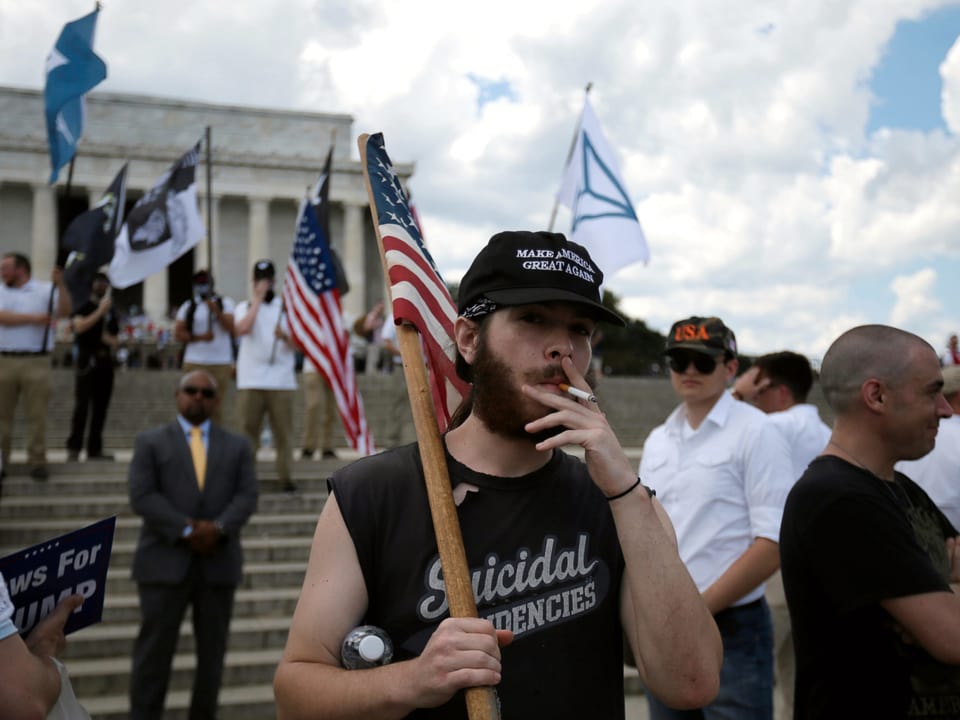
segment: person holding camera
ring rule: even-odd
[[[213,376],[220,391],[212,411],[211,420],[221,426],[223,402],[228,387],[230,387],[234,356],[233,351],[233,340],[235,303],[231,298],[215,294],[212,273],[205,269],[198,269],[193,276],[193,292],[191,298],[180,306],[177,312],[174,333],[175,339],[184,344],[183,371],[204,370]]]
[[[274,292],[275,268],[271,260],[258,260],[253,267],[253,300],[240,302],[236,309],[235,332],[239,340],[237,364],[238,412],[243,431],[247,436],[255,453],[259,446],[264,416],[268,418],[276,452],[276,467],[279,480],[285,493],[295,491],[296,487],[291,479],[292,449],[291,445],[294,396],[297,386],[295,370],[295,349],[284,313],[282,299]]]

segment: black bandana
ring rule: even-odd
[[[474,319],[492,313],[497,310],[497,304],[482,295],[474,302],[465,308],[459,315],[467,319]]]

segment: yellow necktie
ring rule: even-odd
[[[199,488],[202,490],[204,486],[206,465],[206,451],[203,443],[202,432],[198,426],[192,426],[190,432],[191,436],[190,443],[190,448],[198,484]]]

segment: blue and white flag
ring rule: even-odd
[[[644,234],[623,182],[612,151],[604,136],[600,124],[587,98],[585,103],[573,150],[557,198],[560,203],[572,210],[572,223],[568,238],[586,247],[594,261],[609,280],[619,269],[639,261],[648,262],[649,252]]]
[[[116,239],[114,253],[108,272],[112,286],[122,289],[142,281],[148,276],[165,268],[196,245],[206,235],[198,205],[195,176],[199,160],[200,142],[181,157],[130,210]]]
[[[46,61],[44,98],[46,121],[52,170],[49,183],[56,182],[60,169],[74,157],[76,146],[82,133],[85,119],[85,106],[84,95],[106,78],[107,72],[106,64],[92,51],[96,22],[100,7],[92,13],[65,25]]]

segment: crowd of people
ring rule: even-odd
[[[397,447],[345,465],[332,474],[274,688],[278,718],[466,718],[464,691],[494,687],[505,718],[623,718],[624,647],[646,690],[651,718],[772,719],[776,709],[798,719],[960,717],[960,532],[956,410],[960,410],[960,361],[953,336],[944,355],[910,332],[880,324],[854,327],[833,341],[820,366],[819,381],[834,418],[829,428],[807,399],[816,377],[807,358],[789,350],[762,356],[743,369],[734,331],[718,316],[690,316],[674,322],[663,352],[678,405],[644,442],[639,469],[628,459],[591,388],[592,341],[601,326],[624,321],[601,303],[602,274],[584,248],[555,233],[503,232],[492,237],[461,280],[454,334],[458,373],[472,388],[441,441],[478,615],[452,618],[424,481],[424,462],[415,444]],[[135,717],[162,717],[176,628],[191,605],[198,658],[190,716],[215,718],[233,595],[242,575],[240,532],[257,505],[254,459],[264,418],[273,430],[279,480],[290,491],[291,427],[296,356],[274,287],[274,264],[260,260],[254,265],[252,298],[237,304],[214,295],[209,273],[195,276],[195,297],[177,312],[176,339],[187,345],[174,422],[138,435],[129,472],[130,503],[144,522],[133,568],[141,602],[141,628],[134,651],[130,698]],[[0,292],[0,364],[47,352],[46,328],[62,294],[61,277],[17,291],[31,281],[15,255],[0,263],[6,289]],[[393,663],[360,672],[343,668],[339,646],[352,627],[377,625],[393,640]],[[85,369],[112,346],[109,296],[95,285],[89,303],[73,314],[75,326],[97,334],[99,343],[85,344]],[[236,383],[242,434],[224,431],[214,413],[229,374],[229,352],[190,352],[190,347],[236,338]],[[353,325],[368,343],[394,326],[381,305]],[[332,452],[327,419],[316,416],[304,454]],[[30,449],[33,467],[43,467],[42,447]],[[366,352],[357,352],[357,369],[370,367]],[[88,458],[103,453],[87,441]],[[563,449],[580,447],[583,460]]]

